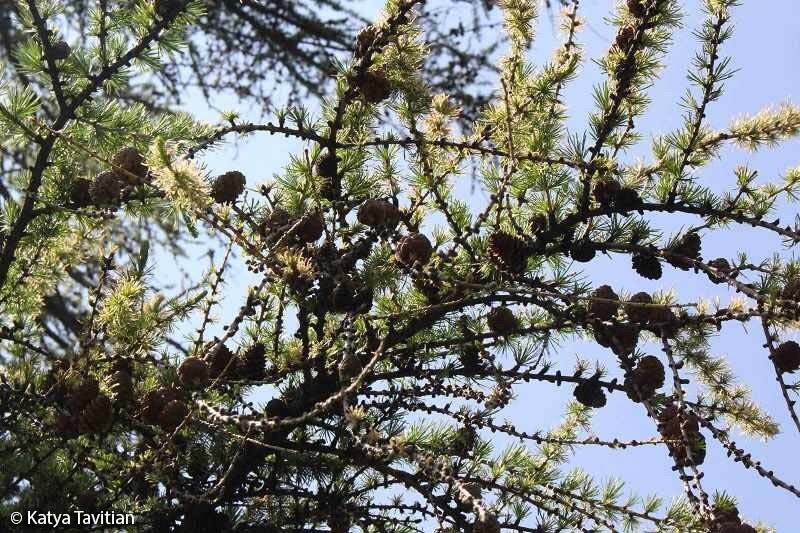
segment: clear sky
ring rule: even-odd
[[[727,85],[726,94],[708,110],[709,125],[722,128],[734,118],[789,99],[799,102],[800,12],[796,0],[747,0],[732,12],[737,31],[722,51],[740,71]],[[800,484],[800,462],[797,455],[800,438],[791,425],[756,323],[746,327],[729,325],[714,341],[713,354],[725,354],[743,382],[751,388],[755,400],[779,422],[784,433],[766,444],[736,435],[735,441],[789,483]],[[726,458],[720,446],[710,437],[704,484],[708,490],[725,490],[738,498],[743,515],[752,522],[760,520],[782,532],[798,531],[796,520],[800,513],[798,499]],[[670,467],[671,463],[663,448],[638,448],[618,451],[586,446],[578,450],[571,464],[595,474],[599,479],[616,476],[628,481],[628,488],[642,494],[656,492],[668,498],[681,495],[681,486]],[[677,34],[660,80],[649,90],[654,102],[647,116],[637,122],[641,132],[648,134],[665,133],[680,126],[679,100],[687,88],[686,71],[698,45],[691,32],[702,23],[699,0],[685,0],[684,28]],[[588,23],[580,35],[587,57],[579,79],[567,88],[564,97],[569,109],[571,132],[584,132],[594,104],[590,94],[600,72],[590,60],[603,54],[613,39],[615,31],[603,21],[613,7],[613,0],[583,0],[579,11]],[[254,136],[236,146],[230,144],[208,155],[204,161],[214,173],[236,168],[246,174],[250,184],[270,179],[300,146],[281,137]],[[683,302],[701,295],[708,297],[719,296],[724,303],[732,294],[725,287],[713,286],[697,276],[665,267],[665,277],[653,283],[633,274],[627,256],[617,260],[603,259],[588,272],[594,280],[611,284],[619,292],[652,291],[675,288]],[[732,169],[741,164],[758,170],[762,180],[777,180],[788,168],[800,164],[796,139],[778,148],[754,154],[732,149],[725,151],[722,160],[701,171],[702,183],[719,190],[733,186]],[[531,431],[557,424],[573,389],[534,383],[515,389],[519,397],[504,414],[522,430]],[[613,394],[607,406],[596,413],[594,433],[602,438],[645,439],[655,436],[655,429],[641,406],[633,405],[623,395]],[[734,257],[737,251],[746,250],[753,260],[764,258],[782,246],[777,237],[736,226],[716,238],[703,240],[703,257]],[[614,371],[614,357],[609,351],[590,343],[568,343],[552,357],[568,368],[578,355],[588,360],[599,360]],[[559,38],[547,15],[539,18],[538,37],[530,58],[539,65],[551,53]],[[186,108],[200,117],[215,122],[218,117],[202,100],[192,97]],[[251,278],[240,267],[232,293],[243,293]],[[357,3],[366,17],[377,11],[383,2],[371,0]],[[239,109],[236,100],[220,94],[215,106],[220,109]],[[650,160],[649,143],[644,143],[628,155]],[[698,220],[686,218],[665,225],[666,233]],[[797,210],[783,209],[784,224],[793,218]],[[217,314],[224,316],[237,302],[229,301]],[[252,110],[240,109],[244,119],[257,117]],[[188,265],[189,272],[198,273],[197,266]],[[657,346],[650,346],[651,353],[658,354]]]

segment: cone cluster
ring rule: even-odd
[[[502,231],[494,233],[489,237],[488,250],[489,259],[501,269],[513,273],[520,273],[525,270],[530,251],[525,242],[517,237]]]

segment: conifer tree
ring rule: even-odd
[[[789,249],[800,239],[800,227],[775,219],[777,209],[796,205],[800,168],[771,181],[742,166],[719,193],[701,172],[729,145],[755,151],[800,135],[800,109],[788,102],[713,130],[705,117],[734,71],[724,51],[738,0],[706,0],[680,128],[645,140],[637,128],[685,7],[679,0],[626,0],[610,16],[617,35],[599,64],[602,71],[586,133],[567,131],[564,91],[582,66],[580,3],[567,1],[562,14],[564,41],[544,66],[529,61],[539,4],[534,0],[498,0],[487,4],[502,11],[504,54],[497,65],[492,97],[467,126],[459,104],[431,84],[422,0],[388,0],[381,16],[360,30],[318,110],[290,104],[265,123],[249,123],[230,111],[215,125],[127,100],[134,73],[157,73],[183,53],[206,4],[199,0],[98,0],[89,12],[83,41],[70,40],[67,4],[56,0],[20,0],[15,7],[16,67],[24,76],[0,76],[0,133],[4,146],[25,156],[4,187],[0,241],[0,522],[9,528],[11,512],[117,512],[135,516],[133,531],[531,532],[592,531],[752,532],[762,528],[738,513],[737,494],[710,490],[702,468],[707,457],[728,455],[732,468],[746,467],[757,482],[800,497],[773,457],[755,457],[734,440],[733,432],[769,439],[780,429],[711,347],[716,332],[743,324],[765,340],[759,362],[771,368],[793,425],[780,430],[800,433],[796,408],[800,347],[789,335],[797,322],[800,268],[789,254],[751,260],[743,249],[727,257],[705,258],[702,246],[729,226],[748,226],[783,239]],[[629,495],[620,480],[601,481],[570,463],[575,450],[588,445],[625,450],[653,446],[669,457],[684,494]],[[226,140],[246,135],[289,136],[304,146],[273,179],[260,183],[234,168],[208,172],[203,158]],[[605,254],[630,270],[630,279],[657,280],[672,268],[737,293],[728,303],[713,305],[672,292],[636,292],[593,279],[590,267]],[[504,413],[521,390],[569,387],[574,395],[557,427],[524,431]],[[632,403],[653,430],[637,441],[590,434],[593,412],[613,408],[610,397]],[[207,272],[187,282],[161,261],[172,246],[211,240],[225,249]],[[60,343],[48,331],[48,318],[62,311],[52,294],[67,287],[86,312],[66,315],[72,337]],[[559,348],[570,338],[598,344],[599,361],[574,361]],[[471,173],[489,200],[467,203],[456,188]],[[644,141],[653,147],[649,160],[632,162],[625,154]],[[250,270],[246,281],[232,266],[240,259]],[[676,230],[670,219],[679,215],[693,222]],[[135,248],[124,237],[138,228]],[[239,301],[235,291],[255,279]]]

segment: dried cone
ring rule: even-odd
[[[69,202],[75,207],[85,207],[92,204],[92,197],[90,193],[92,182],[85,178],[77,178],[72,181],[69,193]]]
[[[706,452],[705,445],[705,439],[699,431],[699,423],[694,413],[688,413],[681,418],[677,406],[671,405],[663,410],[659,417],[659,430],[664,438],[670,441],[666,444],[677,464],[681,466],[700,465],[704,462]],[[684,440],[688,443],[688,450]]]
[[[595,247],[591,241],[584,239],[574,242],[570,250],[570,255],[572,259],[578,262],[589,262],[594,259],[596,255],[596,251]]]
[[[359,222],[374,229],[391,229],[395,227],[399,221],[400,213],[396,206],[386,200],[376,199],[367,199],[360,207],[357,214],[357,218]]]
[[[141,412],[142,419],[147,423],[153,425],[159,424],[161,412],[167,404],[176,399],[177,394],[173,388],[162,387],[148,392],[143,402]]]
[[[627,7],[631,14],[635,17],[642,17],[646,13],[646,9],[645,5],[644,0],[627,0]]]
[[[211,195],[215,202],[222,204],[233,204],[244,191],[246,183],[246,178],[240,171],[230,171],[218,176],[215,180],[211,189]]]
[[[363,56],[369,48],[374,42],[378,34],[378,29],[372,25],[367,25],[361,29],[357,35],[356,39],[355,56]]]
[[[318,176],[328,180],[336,178],[338,173],[337,168],[339,159],[333,152],[326,151],[320,155],[314,165],[314,173]]]
[[[493,333],[504,336],[509,335],[517,331],[519,327],[519,322],[510,309],[506,307],[497,307],[490,310],[486,317],[488,327]]]
[[[56,414],[54,425],[54,431],[56,435],[65,439],[71,439],[76,437],[79,435],[75,418],[67,413],[61,412]]]
[[[122,190],[122,183],[118,174],[112,171],[104,171],[97,175],[92,182],[89,191],[90,196],[94,204],[100,206],[108,205],[117,203],[120,199]]]
[[[186,418],[189,414],[189,409],[183,401],[177,399],[171,401],[164,406],[159,415],[158,425],[165,431],[174,431]]]
[[[640,331],[636,325],[617,323],[608,328],[611,343],[610,347],[616,355],[626,356],[631,354],[635,349],[637,344]]]
[[[646,356],[640,359],[635,369],[625,378],[624,387],[629,398],[635,402],[639,402],[651,398],[655,391],[664,385],[665,377],[665,370],[663,365],[659,359],[653,356]]]
[[[163,19],[175,15],[178,11],[180,4],[180,0],[154,0],[154,11]]]
[[[209,369],[207,364],[202,358],[192,356],[186,358],[178,368],[177,372],[180,383],[185,387],[191,390],[199,390],[205,387],[208,383]]]
[[[596,201],[603,207],[607,208],[612,205],[621,188],[618,182],[610,179],[609,179],[599,181],[596,183],[593,191],[593,195]]]
[[[786,341],[779,345],[773,352],[771,357],[777,369],[783,373],[792,373],[800,369],[800,345],[794,341]]]
[[[467,456],[469,453],[475,446],[477,442],[477,436],[474,430],[469,427],[462,427],[458,429],[452,442],[452,450],[454,454],[463,457]]]
[[[229,376],[235,375],[236,369],[236,361],[233,353],[229,350],[225,344],[219,343],[210,355],[209,377],[212,379],[216,379],[224,373]]]
[[[590,301],[589,308],[590,313],[601,320],[609,320],[615,316],[619,307],[619,297],[609,285],[602,285],[595,290],[590,297],[594,298]]]
[[[632,265],[635,271],[641,276],[647,279],[656,280],[660,279],[662,275],[662,269],[659,259],[654,255],[647,255],[637,254],[632,256]]]
[[[111,401],[105,394],[99,394],[86,406],[80,418],[78,425],[81,432],[86,433],[102,434],[109,430],[113,423],[114,415],[114,409]]]
[[[63,40],[59,40],[51,46],[48,52],[48,57],[52,60],[58,61],[59,60],[63,60],[68,58],[72,51],[71,47],[67,42]]]
[[[573,394],[576,400],[583,405],[593,408],[600,408],[606,405],[606,396],[598,380],[596,379],[589,379],[582,382],[574,389]]]
[[[530,252],[528,246],[521,239],[502,231],[493,233],[489,238],[488,249],[489,259],[500,268],[506,271],[514,273],[520,273],[525,270]]]
[[[325,227],[324,220],[321,214],[317,212],[315,212],[302,217],[295,228],[294,233],[295,237],[302,243],[311,243],[316,241],[322,236]]]
[[[260,381],[264,379],[266,375],[266,351],[265,346],[261,343],[256,343],[247,350],[243,356],[238,368],[240,374],[243,379],[254,381]]]
[[[72,388],[68,397],[68,407],[73,414],[79,414],[99,393],[99,383],[92,377],[86,377],[83,381]]]
[[[634,305],[637,304],[652,304],[653,302],[652,298],[647,292],[640,292],[633,295],[630,299],[628,304],[624,305],[625,311],[631,321],[643,323],[649,321],[651,317],[651,308],[643,305]]]
[[[367,72],[354,80],[354,84],[364,99],[371,104],[378,104],[390,96],[393,90],[391,80],[381,72]]]
[[[620,211],[625,212],[637,209],[641,207],[642,201],[637,191],[629,187],[623,187],[618,192],[614,200],[614,207]]]
[[[134,389],[132,375],[128,369],[121,368],[113,370],[107,381],[108,389],[115,403],[125,405],[131,403],[134,398]]]
[[[634,27],[629,26],[623,26],[618,32],[616,37],[615,42],[618,48],[624,52],[628,51],[632,43],[635,33]]]
[[[267,402],[264,412],[268,418],[283,418],[288,417],[290,413],[288,407],[286,403],[283,399],[277,398],[273,398]]]
[[[720,276],[707,272],[707,276],[712,283],[717,284],[726,283],[726,277],[730,276],[732,269],[729,262],[724,258],[717,258],[708,262],[708,266],[719,272]]]
[[[692,232],[687,234],[678,242],[669,248],[666,260],[675,267],[684,270],[688,270],[693,267],[694,261],[699,258],[701,247],[701,241],[697,233]]]
[[[141,182],[146,179],[149,170],[145,164],[145,159],[136,147],[129,146],[121,149],[112,157],[111,162],[115,167],[113,170],[119,173],[123,179],[134,185]],[[127,172],[119,172],[120,168]]]
[[[412,266],[418,263],[423,264],[427,263],[433,252],[433,248],[431,242],[425,235],[418,233],[414,233],[405,236],[401,239],[397,247],[395,255],[397,261],[408,266]]]
[[[501,528],[497,518],[493,514],[486,512],[482,518],[479,516],[472,528],[473,533],[501,533]]]

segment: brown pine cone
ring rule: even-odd
[[[170,17],[176,14],[180,6],[180,0],[154,0],[154,9],[157,15],[163,19]]]
[[[71,47],[67,42],[63,40],[59,40],[52,45],[48,51],[48,56],[50,60],[56,61],[63,60],[68,58],[72,51]]]
[[[630,355],[635,349],[638,341],[640,330],[636,325],[618,323],[613,325],[609,328],[609,332],[611,340],[611,349],[614,354],[622,356]]]
[[[650,307],[637,305],[629,305],[627,304],[623,306],[626,313],[631,321],[643,323],[649,321],[652,315]],[[640,292],[633,295],[629,300],[630,304],[653,304],[652,298],[647,292]]]
[[[244,191],[246,183],[246,178],[240,171],[230,171],[217,176],[213,184],[211,190],[211,195],[215,202],[222,204],[233,204]]]
[[[330,309],[335,313],[341,313],[353,310],[356,300],[356,294],[353,282],[348,277],[344,277],[338,281],[331,292],[330,303]]]
[[[635,271],[641,276],[647,279],[656,280],[660,279],[662,275],[662,268],[658,258],[654,255],[647,255],[637,254],[632,256],[632,265]]]
[[[494,333],[502,336],[506,336],[516,332],[519,328],[519,323],[517,319],[509,308],[502,306],[504,307],[497,307],[490,310],[486,317],[488,328]]]
[[[71,184],[69,194],[69,200],[72,206],[80,208],[88,206],[92,204],[92,197],[90,193],[92,182],[85,178],[75,178]]]
[[[234,358],[234,354],[229,350],[225,344],[219,343],[217,345],[209,356],[209,376],[211,379],[215,379],[224,373],[228,376],[233,376],[236,372],[236,361]]]
[[[594,198],[602,207],[607,208],[612,205],[621,188],[620,184],[616,181],[611,179],[605,179],[597,182],[594,187],[593,194]]]
[[[339,169],[337,169],[340,158],[330,151],[324,151],[318,158],[314,164],[314,172],[317,176],[328,179],[336,178]]]
[[[520,273],[525,270],[530,252],[528,247],[524,241],[503,231],[493,233],[489,238],[488,247],[489,259],[500,268],[511,273]]]
[[[670,404],[664,408],[658,416],[659,424],[659,430],[666,439],[680,439],[684,431],[687,434],[699,432],[699,423],[696,416],[691,412],[686,412],[682,417],[676,404]],[[680,430],[683,425],[683,432]]]
[[[619,190],[614,199],[614,208],[622,212],[626,212],[640,208],[643,203],[638,193],[635,189],[628,187],[624,187]]]
[[[399,223],[400,213],[396,206],[386,200],[378,199],[367,199],[360,207],[357,214],[357,218],[359,222],[374,229],[392,229]]]
[[[627,0],[627,7],[631,14],[635,17],[642,17],[646,12],[646,6],[644,0]]]
[[[606,396],[600,384],[597,379],[588,379],[578,384],[574,389],[573,394],[576,400],[583,405],[593,408],[600,408],[606,405]]]
[[[79,383],[72,387],[68,395],[67,404],[70,410],[74,414],[79,414],[100,392],[98,383],[93,377],[89,376]]]
[[[107,380],[108,389],[114,402],[119,405],[126,405],[131,403],[134,398],[134,389],[132,376],[129,370],[120,368],[111,372]]]
[[[189,414],[189,409],[183,401],[177,399],[171,401],[164,406],[159,415],[158,424],[164,431],[174,431],[184,420]]]
[[[496,516],[488,512],[481,518],[477,518],[472,530],[475,533],[501,533],[501,528]]]
[[[391,94],[393,89],[391,80],[380,72],[367,72],[355,79],[353,83],[364,99],[371,104],[377,104],[388,98]]]
[[[669,263],[677,268],[684,270],[689,270],[694,264],[693,260],[700,259],[701,241],[697,233],[692,232],[687,234],[680,240],[668,249],[666,259]]]
[[[61,412],[56,414],[54,425],[54,431],[56,435],[65,439],[71,439],[75,438],[80,434],[77,430],[77,423],[75,418],[67,413]]]
[[[722,276],[718,276],[707,272],[707,276],[712,283],[717,284],[726,283],[726,277],[730,275],[732,270],[729,262],[724,258],[717,258],[708,262],[708,266],[718,271]]]
[[[589,262],[594,259],[596,255],[596,251],[595,247],[591,241],[584,239],[574,242],[570,250],[570,257],[577,262]]]
[[[266,349],[263,343],[256,343],[249,348],[244,354],[238,366],[238,370],[241,378],[246,380],[255,381],[260,381],[264,379],[266,375]]]
[[[150,391],[146,395],[142,403],[141,416],[144,422],[151,425],[155,425],[159,424],[161,413],[165,406],[177,398],[177,392],[172,387],[161,387]]]
[[[529,233],[534,236],[538,233],[546,230],[548,225],[547,217],[542,214],[534,214],[528,224]]]
[[[800,279],[794,279],[788,281],[782,290],[781,295],[782,299],[792,300],[796,302],[800,302]]]
[[[800,369],[800,345],[794,341],[786,341],[779,345],[770,356],[778,370],[783,373],[792,373]]]
[[[119,173],[122,179],[133,185],[140,183],[145,180],[148,174],[148,169],[145,164],[145,160],[141,153],[135,147],[129,146],[121,149],[112,157],[111,162],[114,166],[113,170]],[[127,172],[120,172],[121,169]]]
[[[265,415],[269,418],[284,418],[290,415],[288,407],[286,403],[283,399],[277,398],[273,398],[267,402],[264,411]]]
[[[451,444],[453,454],[462,457],[466,457],[473,449],[477,443],[477,435],[474,429],[470,427],[462,427],[457,430]]]
[[[378,30],[375,26],[370,24],[362,28],[357,35],[356,39],[355,54],[357,56],[363,56],[374,42],[378,34]]]
[[[413,233],[403,237],[398,244],[395,255],[397,261],[407,266],[413,266],[418,263],[422,265],[428,262],[433,252],[433,247],[430,241],[425,235],[418,233]]]
[[[280,207],[276,207],[266,216],[262,222],[261,227],[262,230],[265,235],[285,227],[291,220],[290,214],[284,209]]]
[[[635,369],[625,378],[624,385],[626,393],[630,399],[637,403],[650,398],[655,392],[658,389],[664,385],[665,377],[665,370],[663,365],[658,358],[651,356],[646,356],[640,359]]]
[[[207,364],[202,358],[191,356],[184,359],[177,370],[178,379],[183,386],[191,390],[199,390],[203,388],[207,385],[209,374],[209,369]]]
[[[317,241],[323,234],[325,227],[324,219],[319,212],[315,212],[303,216],[295,227],[294,234],[297,240],[302,243],[311,243]]]
[[[114,421],[114,409],[111,401],[105,394],[99,394],[86,406],[78,422],[79,430],[83,433],[87,433],[102,434],[109,430]]]
[[[617,46],[621,51],[626,52],[628,51],[632,43],[635,33],[634,27],[629,26],[625,26],[620,28],[618,32],[616,37],[615,42]]]
[[[603,285],[594,290],[591,296],[594,299],[590,301],[589,308],[589,312],[597,318],[601,320],[610,320],[615,316],[620,305],[618,296],[609,285]]]
[[[120,200],[122,189],[122,182],[118,174],[112,171],[104,171],[97,175],[92,182],[89,191],[90,196],[94,204],[100,206],[115,204]]]

